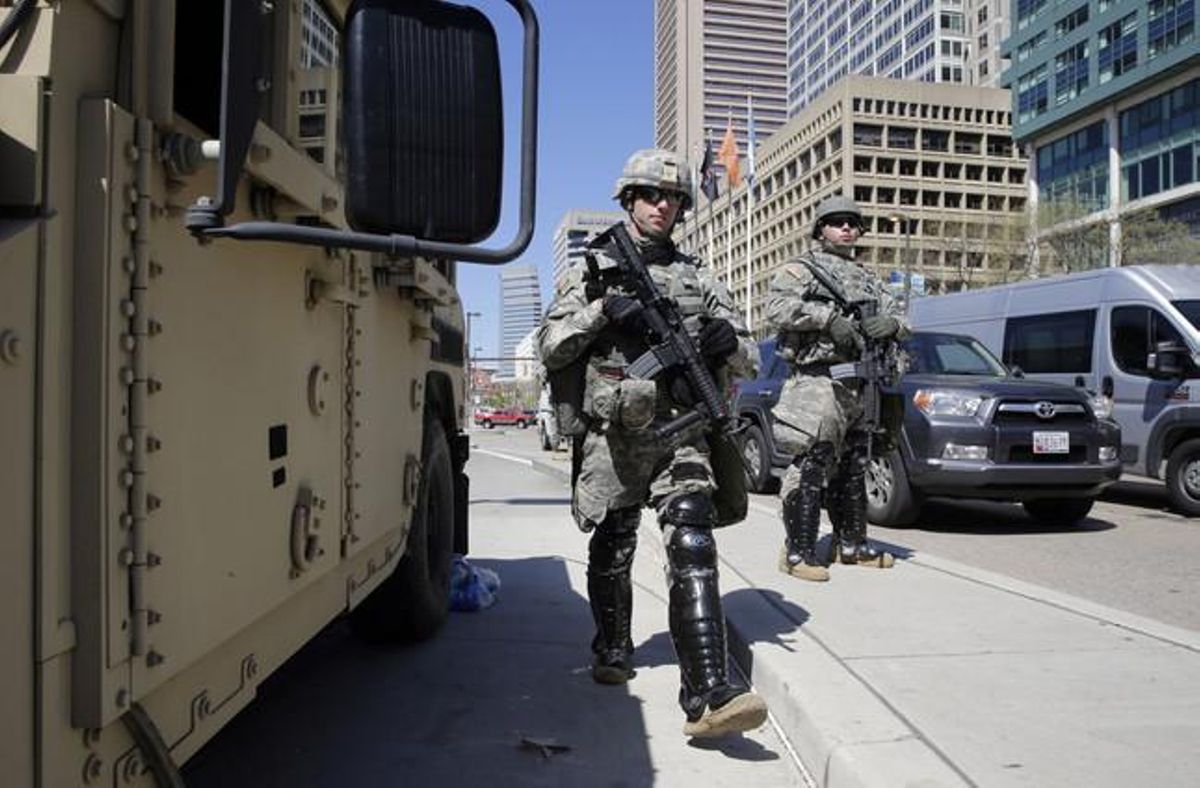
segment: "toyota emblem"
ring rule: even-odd
[[[1050,419],[1054,417],[1056,413],[1056,407],[1052,402],[1046,401],[1038,401],[1035,406],[1035,411],[1038,417],[1042,419]]]

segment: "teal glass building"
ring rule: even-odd
[[[1156,207],[1163,216],[1186,222],[1200,236],[1200,40],[1197,36],[1197,0],[1013,0],[1012,31],[1001,50],[1011,63],[1001,82],[1013,92],[1013,140],[1026,147],[1030,160],[1030,199],[1038,203],[1069,201],[1084,213],[1111,221],[1115,236],[1122,212]]]

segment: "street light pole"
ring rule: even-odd
[[[908,215],[898,212],[894,212],[887,217],[894,223],[903,222],[905,243],[904,248],[904,260],[903,269],[904,273],[903,296],[905,313],[908,314],[911,293],[912,258],[911,251],[911,236]]]
[[[472,351],[471,339],[472,335],[471,328],[471,322],[473,317],[481,317],[483,313],[468,311],[465,313],[466,327],[466,333],[464,345],[466,352],[466,362],[468,379],[466,389],[467,404],[469,413],[473,413],[474,405],[473,393],[474,389],[474,372],[472,360],[475,354]]]

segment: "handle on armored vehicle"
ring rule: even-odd
[[[519,225],[514,239],[504,248],[486,248],[462,242],[490,235],[498,220],[501,150],[488,147],[493,141],[470,137],[473,115],[500,118],[501,104],[497,72],[468,57],[480,69],[445,68],[445,55],[466,39],[479,49],[495,48],[495,33],[480,13],[447,3],[355,3],[348,14],[371,14],[370,34],[381,29],[404,34],[403,44],[371,49],[372,57],[381,56],[384,62],[366,62],[365,44],[353,35],[347,35],[343,120],[348,140],[360,139],[364,149],[380,151],[364,156],[348,155],[348,219],[356,232],[275,222],[247,222],[224,226],[224,217],[234,209],[236,191],[258,118],[257,47],[261,8],[257,0],[226,0],[218,191],[216,199],[203,197],[187,210],[185,224],[196,237],[281,242],[378,252],[394,257],[415,256],[497,264],[510,261],[525,251],[533,236],[535,212],[539,24],[529,0],[506,0],[522,18],[524,33],[522,96],[521,186]],[[495,172],[497,178],[465,185],[474,193],[469,201],[452,192],[444,179],[411,177],[416,172],[474,178],[477,171]],[[354,107],[352,100],[383,94],[386,98],[384,123],[379,122],[379,107]],[[378,177],[368,177],[365,171],[376,169],[382,159],[390,166],[391,190],[380,189]],[[383,85],[438,84],[438,90],[371,90]],[[355,208],[370,205],[386,190],[383,213],[374,205],[355,216]],[[451,140],[430,137],[450,126],[461,132]],[[422,160],[429,150],[445,152],[441,159]],[[428,73],[406,74],[405,68],[427,69]],[[380,127],[390,132],[386,141],[379,136]],[[413,123],[413,118],[435,119],[428,123]]]

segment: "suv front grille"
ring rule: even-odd
[[[996,424],[1017,425],[1061,425],[1075,423],[1087,423],[1089,416],[1087,410],[1081,403],[1073,402],[1036,401],[1038,402],[1002,402],[998,405],[994,419]],[[1046,416],[1046,412],[1053,415]]]

